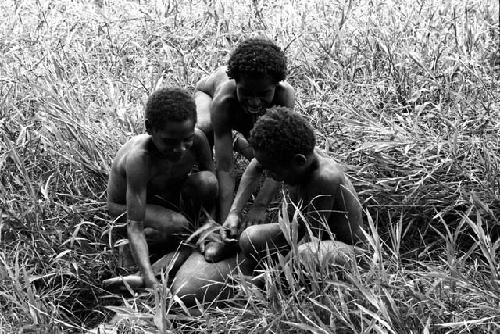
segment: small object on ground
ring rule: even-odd
[[[225,301],[235,294],[236,290],[228,282],[229,277],[237,272],[237,266],[238,264],[236,254],[230,257],[216,263],[208,263],[202,254],[194,252],[184,263],[179,269],[172,283],[171,291],[179,296],[186,307],[190,308],[198,306],[195,300],[202,304],[206,303],[210,304]]]

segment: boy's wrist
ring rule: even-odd
[[[240,213],[240,210],[236,209],[231,209],[228,214],[228,216],[232,216],[239,217]]]

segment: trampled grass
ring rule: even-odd
[[[500,333],[499,221],[500,217],[500,46],[498,1],[362,1],[227,1],[173,0],[129,1],[99,0],[91,1],[7,0],[0,3],[0,225],[1,235],[0,272],[0,333],[34,333],[83,332],[109,319],[110,309],[123,313],[122,319],[113,326],[119,333],[195,332],[432,333]],[[188,319],[166,290],[127,297],[111,296],[100,287],[101,280],[119,273],[109,234],[112,222],[105,212],[105,189],[109,167],[116,150],[128,137],[143,131],[142,118],[143,103],[158,83],[192,89],[198,79],[226,61],[229,52],[239,40],[260,34],[277,40],[287,53],[290,71],[289,80],[297,91],[297,110],[306,115],[317,130],[320,148],[344,164],[363,202],[372,254],[364,256],[362,268],[341,269],[328,266],[302,264],[281,259],[281,271],[266,271],[264,291],[242,284],[230,308],[208,308],[203,317]]]

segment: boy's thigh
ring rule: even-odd
[[[266,252],[268,248],[272,253],[277,250],[281,252],[285,252],[290,249],[290,247],[278,223],[270,223],[264,224],[250,226],[245,229],[240,236],[239,245],[242,252],[247,254],[257,252],[259,253]]]
[[[198,171],[200,172],[191,173],[187,178],[182,187],[180,191],[183,202],[187,199],[192,199],[203,200],[206,198],[213,198],[214,200],[217,195],[218,183],[215,174],[209,171]]]
[[[193,228],[190,221],[186,217],[184,214],[162,206],[148,204],[146,210],[146,218],[144,222],[144,233],[149,249],[151,255],[161,255],[168,251],[171,251],[177,248],[182,241],[188,238]]]
[[[207,135],[213,130],[211,122],[210,114],[210,110],[212,102],[212,97],[205,93],[197,91],[195,95],[195,99],[197,115],[197,122],[196,126],[200,129]]]
[[[146,207],[144,221],[145,234],[152,234],[156,233],[158,237],[159,237],[166,233],[181,231],[187,227],[188,221],[182,212],[179,212],[180,204],[169,203],[165,202],[160,204],[147,204]],[[119,238],[127,238],[127,221],[126,206],[124,205],[125,211],[123,214],[115,218],[111,227],[111,232],[114,239]]]
[[[172,204],[169,205],[163,198],[161,204],[167,203],[167,205],[153,204],[147,204],[145,213],[144,224],[144,235],[149,249],[149,253],[153,261],[167,252],[176,250],[180,243],[188,237],[192,228],[188,219],[181,213],[174,209],[178,208]],[[129,247],[124,241],[128,239],[127,224],[126,205],[123,205],[124,209],[124,214],[116,217],[110,230],[110,244],[119,246],[119,250],[121,266],[128,267],[134,263]]]

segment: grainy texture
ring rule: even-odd
[[[167,332],[226,331],[230,332],[405,333],[475,333],[500,331],[499,242],[489,238],[497,234],[500,215],[500,93],[498,1],[313,0],[230,1],[172,0],[130,1],[8,0],[0,2],[0,248],[0,333],[79,332],[109,320],[110,308],[122,314],[113,326],[121,333],[150,333],[159,328]],[[101,280],[122,273],[116,267],[116,252],[108,232],[113,224],[105,212],[105,190],[110,163],[117,149],[131,136],[143,131],[143,104],[156,85],[179,86],[192,90],[198,79],[226,62],[230,50],[242,39],[262,35],[275,39],[286,51],[290,70],[288,79],[297,91],[297,110],[307,116],[317,131],[319,148],[345,164],[365,208],[372,255],[365,256],[363,269],[338,271],[329,266],[306,268],[293,257],[290,261],[281,260],[281,273],[270,270],[262,277],[267,290],[261,291],[242,284],[230,307],[223,309],[207,308],[207,316],[187,321],[181,308],[166,289],[134,296],[111,296],[101,288]]]

